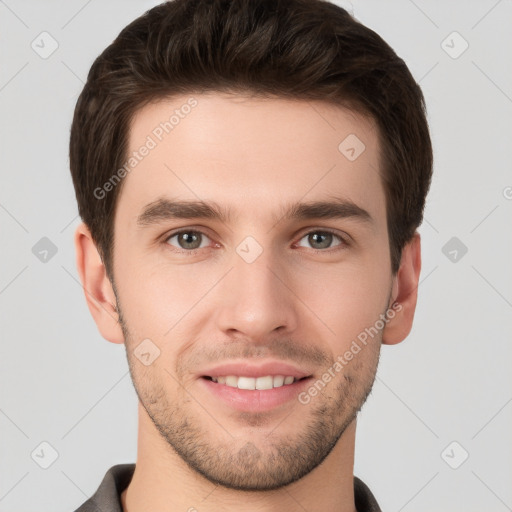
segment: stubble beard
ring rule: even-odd
[[[131,377],[140,402],[157,430],[168,445],[189,467],[215,485],[243,491],[268,491],[281,488],[302,478],[323,462],[352,422],[370,394],[374,382],[379,360],[381,339],[375,338],[362,352],[367,351],[365,359],[357,357],[346,367],[315,397],[306,406],[297,401],[295,407],[304,407],[300,414],[301,425],[294,437],[290,436],[287,428],[285,433],[280,434],[280,426],[288,426],[286,416],[270,426],[264,413],[242,413],[239,418],[244,427],[251,425],[257,429],[261,425],[269,432],[262,440],[262,435],[243,437],[223,426],[223,419],[210,416],[191,393],[184,390],[176,377],[164,370],[158,376],[151,366],[143,367],[133,354],[135,342],[120,309],[118,300],[119,321],[124,334],[128,361]],[[171,401],[165,387],[165,382],[175,386],[182,398]]]

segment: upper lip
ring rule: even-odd
[[[256,365],[248,362],[226,363],[218,365],[200,372],[201,376],[215,377],[232,375],[236,376],[257,377],[272,375],[292,376],[297,379],[312,375],[311,374],[297,367],[292,364],[278,361],[270,361]]]

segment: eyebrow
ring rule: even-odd
[[[204,219],[217,220],[223,223],[228,223],[235,214],[230,210],[223,208],[214,201],[180,201],[161,198],[145,206],[137,219],[137,225],[144,227],[156,224],[173,219]],[[339,219],[350,218],[370,224],[374,222],[369,212],[347,199],[333,197],[329,200],[294,203],[284,208],[283,213],[275,218],[276,223],[286,220]]]

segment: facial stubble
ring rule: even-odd
[[[268,417],[263,413],[244,413],[237,416],[244,431],[262,428],[267,432],[265,437],[248,435],[242,436],[221,417],[214,417],[202,404],[201,397],[186,389],[179,379],[164,367],[157,365],[144,366],[134,355],[133,351],[137,344],[123,315],[118,297],[116,292],[119,320],[124,336],[128,363],[132,380],[140,402],[156,429],[172,450],[193,470],[214,484],[241,491],[267,491],[281,488],[302,478],[322,463],[333,449],[347,428],[352,422],[370,394],[374,382],[379,360],[382,332],[360,352],[367,352],[363,358],[360,353],[323,389],[306,405],[296,401],[292,409],[300,408],[300,428],[293,438],[287,433],[280,433],[286,426],[292,411],[269,426]],[[165,385],[176,386],[178,399],[170,400]]]

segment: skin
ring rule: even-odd
[[[242,499],[245,511],[297,510],[354,511],[353,469],[356,417],[374,382],[381,345],[401,342],[411,330],[421,263],[419,234],[404,248],[399,273],[391,274],[385,195],[380,176],[379,136],[372,120],[351,111],[324,103],[210,93],[192,95],[199,103],[125,178],[115,214],[114,287],[111,283],[86,225],[78,226],[75,236],[78,269],[90,311],[104,339],[125,344],[133,382],[139,397],[138,452],[134,477],[122,496],[123,511],[169,510],[239,511]],[[371,327],[394,302],[402,308],[307,405],[294,399],[265,412],[238,412],[205,389],[200,372],[218,362],[280,360],[307,370],[316,382],[366,327]],[[214,219],[163,219],[154,225],[138,226],[137,219],[145,207],[163,197],[176,200],[213,201],[234,213],[226,222]],[[289,203],[330,200],[334,195],[356,204],[371,214],[371,223],[358,218],[283,220],[282,211]],[[140,147],[155,127],[191,97],[183,95],[156,102],[141,109],[131,122],[129,152]],[[365,151],[354,161],[349,161],[337,147],[351,133],[365,143]],[[256,240],[263,252],[250,264],[235,251],[248,235]],[[146,367],[133,352],[147,338],[161,351],[159,357]],[[179,228],[200,233],[196,251],[174,234]],[[336,234],[318,238],[327,228]]]

